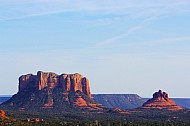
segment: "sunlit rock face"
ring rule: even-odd
[[[19,77],[19,91],[14,95],[7,101],[1,104],[1,107],[5,110],[9,110],[30,111],[35,111],[42,112],[46,111],[55,112],[63,112],[88,111],[99,111],[104,110],[105,107],[100,104],[99,104],[92,99],[90,89],[89,82],[87,78],[77,73],[73,74],[63,74],[59,75],[52,72],[46,72],[38,71],[36,75],[31,74],[23,75]]]
[[[5,119],[9,119],[9,117],[7,117],[5,111],[1,110],[0,111],[0,118]]]
[[[153,96],[153,98],[148,100],[148,101],[143,104],[142,108],[153,108],[160,109],[175,110],[179,110],[183,109],[183,108],[177,105],[176,104],[173,100],[171,100],[166,92],[162,92],[162,90],[158,90],[160,91],[154,93]]]
[[[2,110],[0,110],[0,117],[5,117],[5,112]]]
[[[91,95],[89,83],[88,79],[77,73],[75,74],[64,74],[58,75],[52,72],[45,72],[39,71],[38,70],[37,75],[30,74],[24,75],[23,74],[20,78],[19,76],[19,92],[23,90],[29,89],[40,90],[44,89],[46,87],[52,88],[59,87],[65,90],[66,91],[76,91],[78,90],[82,92],[87,95],[87,96],[91,98]]]

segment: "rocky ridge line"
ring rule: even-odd
[[[56,87],[60,87],[66,91],[76,91],[78,90],[82,92],[87,95],[87,96],[91,98],[91,95],[89,83],[88,79],[77,73],[75,74],[64,74],[58,75],[52,72],[45,72],[39,71],[38,70],[37,75],[29,74],[20,76],[19,79],[19,92],[21,92],[23,90],[29,89],[40,90],[45,89],[43,88],[48,87],[52,89]]]

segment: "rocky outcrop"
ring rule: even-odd
[[[100,111],[104,110],[105,107],[100,104],[96,103],[91,97],[91,95],[89,83],[88,79],[77,73],[75,74],[64,74],[58,75],[54,73],[50,72],[43,72],[39,71],[36,76],[32,74],[22,75],[19,79],[19,89],[18,93],[12,96],[9,100],[5,102],[0,105],[4,110],[32,111],[43,112],[45,111],[62,113],[66,112],[85,111]]]
[[[9,118],[7,117],[5,112],[2,110],[0,110],[0,118],[7,119]]]
[[[160,89],[159,91],[154,93],[153,96],[153,98],[148,100],[148,101],[143,104],[142,108],[151,108],[160,109],[175,110],[179,110],[183,109],[183,108],[177,105],[176,104],[173,100],[171,100],[166,92],[162,92]]]
[[[5,112],[2,110],[0,110],[0,117],[5,117]]]
[[[128,114],[130,113],[124,110],[119,109],[121,108],[113,108],[109,110],[108,113],[117,113],[124,114]]]
[[[78,90],[82,92],[87,95],[87,96],[91,98],[91,95],[89,83],[88,79],[77,73],[75,74],[64,74],[58,75],[52,72],[45,72],[39,71],[38,70],[37,75],[30,74],[24,75],[23,74],[20,78],[19,76],[19,92],[25,90],[30,89],[37,90],[41,90],[45,88],[46,87],[52,88],[52,89],[56,87],[60,87],[66,91],[76,91]]]

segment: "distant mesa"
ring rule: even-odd
[[[166,92],[162,92],[162,90],[158,90],[160,91],[154,93],[153,96],[153,98],[148,100],[148,101],[143,104],[142,107],[143,108],[151,109],[152,108],[159,109],[174,110],[182,110],[183,108],[177,105],[176,104],[173,100],[171,100]]]
[[[137,108],[143,105],[143,104],[147,101],[139,96],[140,95],[134,94],[93,94],[92,96],[94,100],[103,105],[107,107],[108,108],[119,108],[124,110],[127,109],[132,109]]]
[[[7,101],[1,104],[1,107],[5,109],[10,109],[22,111],[43,111],[47,109],[51,111],[51,110],[55,112],[68,112],[74,111],[79,109],[86,110],[102,110],[105,108],[100,104],[96,103],[92,98],[90,90],[90,85],[88,79],[77,73],[75,74],[63,74],[59,75],[52,72],[46,72],[38,71],[36,75],[31,74],[23,75],[19,77],[19,90],[17,94],[13,95],[14,96]]]
[[[0,104],[10,99],[11,96],[1,96],[0,94]]]

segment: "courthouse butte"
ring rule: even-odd
[[[31,74],[23,75],[19,77],[19,90],[17,94],[16,94],[10,99],[6,102],[1,105],[3,108],[8,109],[18,110],[25,111],[43,111],[46,109],[55,111],[60,112],[69,112],[75,109],[92,110],[103,110],[104,107],[100,104],[96,103],[92,98],[88,79],[77,73],[75,74],[63,74],[59,75],[52,72],[46,72],[38,71],[36,75]]]

